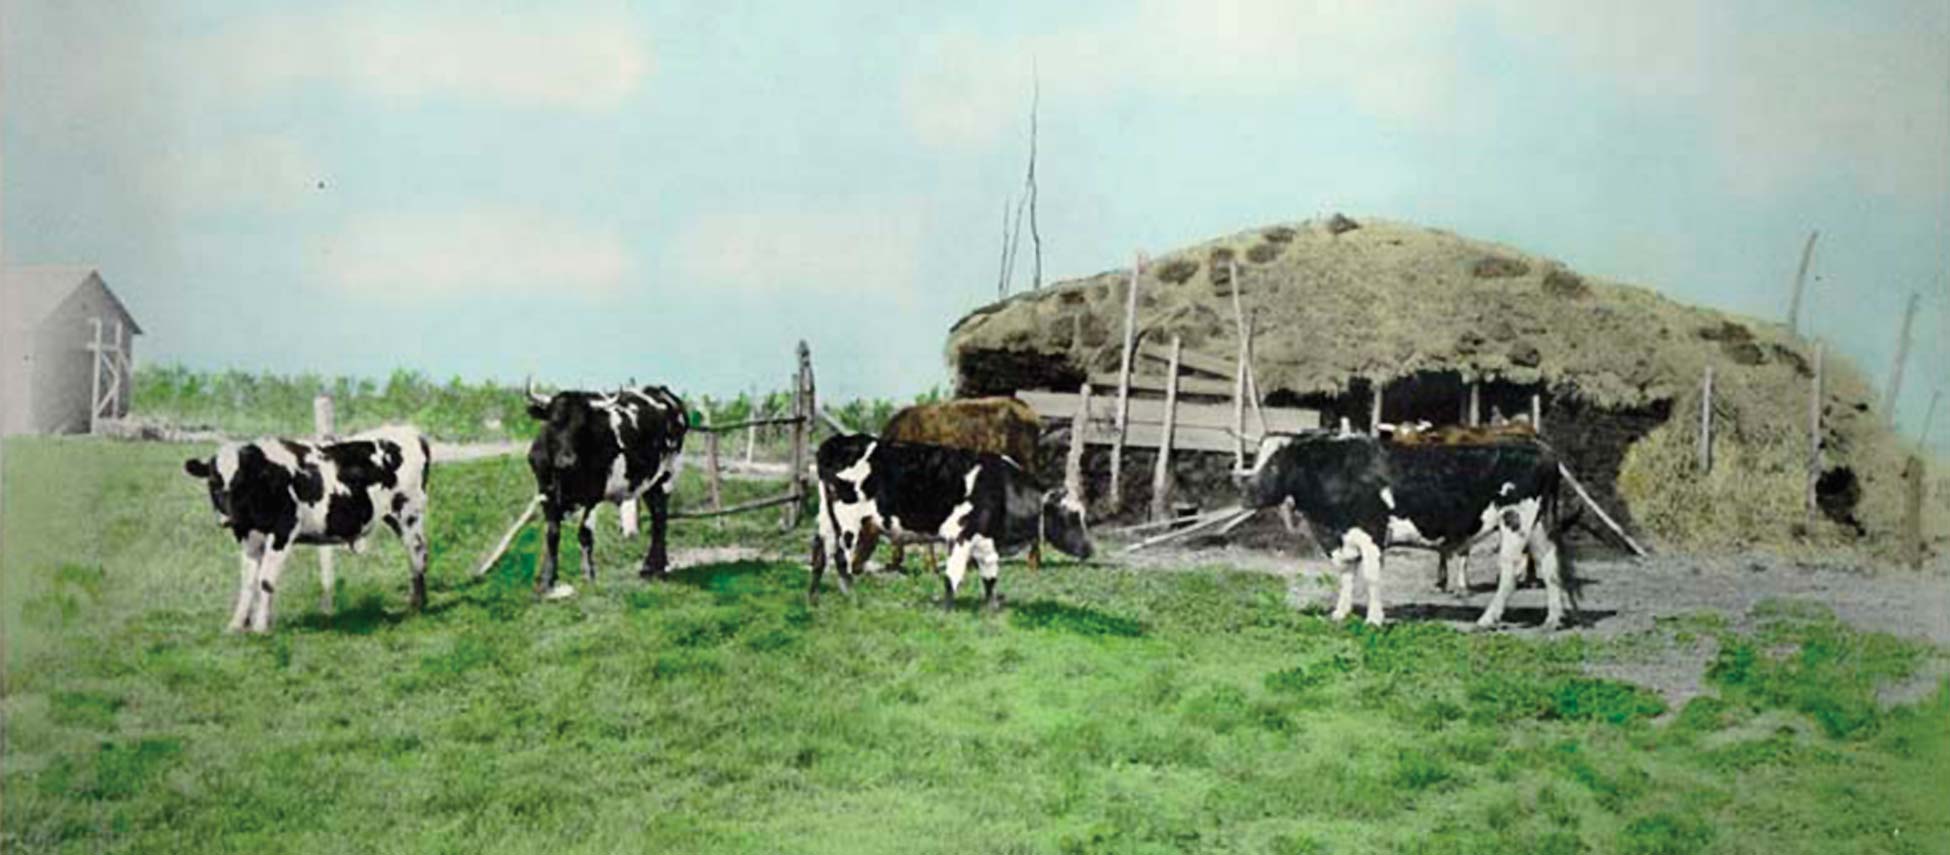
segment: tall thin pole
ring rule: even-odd
[[[1124,334],[1118,392],[1118,398],[1111,458],[1109,506],[1113,512],[1121,508],[1121,455],[1127,433],[1129,413],[1129,391],[1132,362],[1134,355],[1136,329],[1135,318],[1140,277],[1146,260],[1140,251],[1135,258],[1127,290]]]
[[[1796,335],[1800,335],[1799,318],[1803,298],[1806,276],[1810,266],[1813,251],[1819,233],[1817,229],[1810,233],[1804,245],[1799,264],[1793,289],[1788,319],[1789,330]]]
[[[1712,407],[1713,385],[1713,367],[1709,365],[1705,368],[1703,378],[1700,417],[1700,427],[1697,452],[1699,469],[1703,472],[1710,472],[1712,463]]]
[[[1166,379],[1166,393],[1162,434],[1154,474],[1152,490],[1151,519],[1156,520],[1167,519],[1170,511],[1170,461],[1175,430],[1176,408],[1182,340],[1179,336],[1173,336]]]
[[[1232,305],[1238,339],[1238,350],[1234,395],[1235,469],[1243,469],[1245,464],[1245,406],[1250,355],[1249,333],[1239,294],[1241,288],[1236,261],[1229,261],[1228,266]],[[1264,433],[1263,423],[1259,432]]]
[[[1816,510],[1816,486],[1821,471],[1823,445],[1821,427],[1823,388],[1824,343],[1818,340],[1815,349],[1813,373],[1809,403],[1810,435],[1810,449],[1805,496],[1805,508],[1811,520]]]
[[[1913,320],[1918,308],[1919,295],[1913,291],[1908,299],[1899,331],[1898,346],[1891,369],[1890,379],[1885,389],[1884,411],[1885,421],[1893,426],[1899,400],[1905,365],[1910,343],[1910,333]]]

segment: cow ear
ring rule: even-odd
[[[536,404],[531,402],[526,407],[526,411],[529,416],[534,419],[544,421],[548,421],[548,411],[545,405]]]
[[[194,477],[201,478],[209,478],[210,470],[208,463],[202,459],[192,458],[184,461],[184,469],[186,473]]]

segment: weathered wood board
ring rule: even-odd
[[[1176,423],[1172,441],[1174,450],[1233,452],[1236,445],[1231,433],[1234,416],[1231,404],[1207,404],[1178,401],[1176,408]],[[1129,400],[1129,424],[1124,442],[1127,446],[1158,448],[1164,436],[1165,401],[1151,399]],[[1246,416],[1246,434],[1256,436],[1269,432],[1292,432],[1316,428],[1321,424],[1318,411],[1296,408],[1265,408],[1265,424],[1250,410]],[[1078,394],[1027,390],[1016,392],[1016,397],[1026,403],[1045,421],[1073,422],[1082,400]],[[1111,444],[1115,437],[1115,401],[1094,397],[1090,402],[1090,423],[1083,434],[1086,442],[1093,444]]]

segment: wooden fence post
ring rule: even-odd
[[[1170,463],[1175,425],[1179,367],[1182,341],[1179,336],[1174,336],[1167,370],[1164,420],[1152,486],[1151,518],[1155,520],[1166,519],[1170,514]]]
[[[1473,381],[1469,384],[1467,408],[1467,422],[1469,426],[1476,427],[1481,425],[1481,407],[1480,382]]]
[[[1532,429],[1537,435],[1541,436],[1543,432],[1541,394],[1533,393],[1530,406]]]
[[[1091,385],[1086,381],[1080,387],[1078,411],[1072,423],[1071,444],[1066,457],[1064,485],[1070,496],[1080,503],[1084,503],[1086,498],[1082,472],[1082,464],[1091,428]]]
[[[704,415],[706,437],[706,460],[710,507],[714,511],[722,511],[722,482],[720,456],[720,433],[710,428],[710,417],[707,411]],[[724,524],[723,516],[718,516],[716,520],[717,528],[723,528]]]
[[[1370,433],[1376,435],[1380,434],[1380,428],[1383,412],[1383,403],[1384,385],[1382,381],[1372,381],[1371,414],[1369,427]]]
[[[793,418],[791,433],[792,440],[788,476],[791,501],[786,504],[781,527],[789,530],[797,525],[806,487],[804,472],[807,458],[807,448],[814,405],[809,347],[802,339],[797,346],[798,366],[793,379]]]
[[[1884,412],[1885,422],[1893,427],[1899,400],[1906,359],[1910,345],[1911,326],[1918,307],[1919,295],[1913,291],[1908,299],[1899,331],[1898,346],[1893,362],[1889,381],[1885,389]]]
[[[90,410],[88,426],[91,435],[99,432],[100,387],[104,356],[103,344],[103,326],[100,318],[90,318],[93,334],[93,342],[90,348],[92,352]]]
[[[1805,495],[1805,509],[1811,522],[1817,509],[1817,494],[1816,487],[1821,468],[1823,444],[1821,430],[1823,384],[1824,342],[1816,341],[1809,407],[1810,429],[1810,448]]]
[[[1923,534],[1922,511],[1926,487],[1926,467],[1921,455],[1910,455],[1907,460],[1903,472],[1905,495],[1903,522],[1901,533],[1903,544],[1901,552],[1911,569],[1921,569],[1926,551]]]
[[[1709,365],[1704,369],[1700,415],[1700,426],[1697,452],[1699,469],[1703,472],[1710,472],[1712,464],[1712,425],[1713,367]]]
[[[1140,252],[1135,258],[1127,291],[1123,347],[1119,377],[1118,400],[1110,465],[1109,507],[1113,513],[1121,509],[1121,458],[1128,425],[1129,386],[1135,347],[1136,329],[1135,318],[1140,277],[1146,260]]]
[[[320,394],[315,397],[313,402],[314,418],[314,434],[321,439],[329,439],[335,436],[335,418],[334,401],[329,395]]]
[[[1788,319],[1788,326],[1791,333],[1800,335],[1799,316],[1802,303],[1806,276],[1810,265],[1812,254],[1819,231],[1811,231],[1805,243],[1795,280]]]

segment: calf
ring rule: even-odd
[[[650,386],[607,393],[565,390],[547,398],[536,393],[529,385],[527,414],[544,422],[527,455],[546,520],[546,555],[536,578],[537,591],[555,593],[561,520],[580,510],[578,531],[583,577],[591,584],[595,579],[593,511],[604,502],[618,504],[626,537],[635,535],[638,498],[647,500],[652,520],[650,543],[639,574],[644,578],[668,577],[668,560],[665,540],[669,497],[679,470],[687,420],[684,403],[664,386]]]
[[[1499,588],[1477,624],[1488,628],[1500,622],[1521,559],[1527,551],[1545,580],[1547,603],[1546,629],[1556,629],[1562,621],[1564,596],[1560,585],[1558,552],[1547,518],[1554,516],[1560,479],[1556,454],[1536,438],[1513,437],[1477,444],[1399,444],[1364,435],[1318,433],[1267,438],[1247,487],[1247,503],[1258,508],[1290,503],[1305,518],[1315,539],[1341,567],[1339,598],[1331,616],[1340,621],[1352,610],[1353,565],[1359,561],[1368,590],[1367,622],[1378,626],[1384,619],[1379,585],[1383,552],[1392,545],[1416,545],[1450,552],[1494,531],[1499,536]]]
[[[281,439],[224,444],[209,458],[191,458],[183,464],[187,474],[205,480],[220,526],[229,529],[242,548],[240,587],[228,629],[267,632],[272,625],[274,596],[282,568],[294,544],[345,545],[359,552],[374,523],[383,521],[405,544],[413,576],[409,606],[416,611],[425,606],[427,482],[430,456],[427,440],[413,428],[388,426],[328,444]],[[328,565],[322,565],[322,582],[328,602],[333,584]]]
[[[937,445],[1005,456],[1015,462],[1034,480],[1038,475],[1038,447],[1042,425],[1031,407],[1012,397],[991,397],[918,404],[901,409],[890,418],[879,436],[884,440]],[[862,572],[877,542],[877,531],[871,527],[862,533],[862,540],[855,550],[854,573]],[[893,542],[889,568],[901,568],[905,550],[900,542]],[[1033,570],[1040,563],[1040,544],[1031,544],[1028,561]],[[932,551],[928,558],[932,569]]]
[[[819,528],[813,543],[809,600],[816,603],[825,562],[830,558],[843,592],[850,593],[850,552],[860,544],[868,526],[886,533],[895,542],[946,542],[950,550],[944,573],[944,608],[951,609],[970,560],[978,561],[987,606],[995,609],[999,556],[1042,541],[1082,560],[1092,554],[1082,504],[1065,489],[1040,491],[1015,462],[1001,456],[933,445],[883,441],[864,435],[844,435],[827,440],[817,451],[820,505]]]

